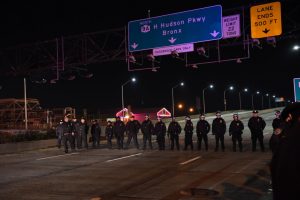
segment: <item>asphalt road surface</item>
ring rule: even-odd
[[[247,124],[251,112],[242,112],[241,117],[246,127],[243,136],[244,152],[233,152],[231,140],[227,132],[225,138],[226,152],[214,152],[215,141],[213,136],[209,132],[209,151],[169,151],[168,140],[166,142],[168,151],[158,151],[156,141],[153,140],[155,150],[137,150],[132,146],[127,150],[107,149],[105,144],[102,144],[100,149],[82,150],[65,154],[56,148],[43,149],[12,154],[0,155],[0,199],[29,199],[37,199],[42,200],[55,199],[72,200],[76,199],[97,200],[103,199],[116,200],[178,200],[204,199],[225,200],[253,200],[272,199],[269,183],[270,179],[268,165],[271,158],[271,153],[268,147],[268,142],[272,132],[271,125],[274,114],[273,110],[263,111],[261,115],[266,121],[267,126],[264,132],[266,152],[261,152],[258,144],[258,152],[251,152],[251,144],[249,131]],[[233,115],[229,114],[224,116],[228,127]],[[181,134],[181,147],[183,147],[183,134]],[[196,138],[194,134],[194,149],[196,149]],[[213,118],[208,118],[209,123]],[[140,137],[140,145],[142,141]]]

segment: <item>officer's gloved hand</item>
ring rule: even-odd
[[[233,133],[229,132],[229,136],[233,135],[231,134]]]

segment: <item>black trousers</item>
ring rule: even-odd
[[[174,142],[178,151],[180,149],[179,142],[179,135],[175,134],[172,134],[170,135],[171,139],[171,150],[174,150]]]
[[[87,134],[84,133],[82,136],[82,143],[84,148],[88,148]]]
[[[76,149],[75,148],[72,144],[73,136],[72,137],[71,133],[65,133],[62,138],[62,141],[64,145],[65,152],[68,152],[68,143],[69,143],[72,150]]]
[[[264,144],[263,139],[264,137],[262,132],[258,133],[257,132],[253,132],[251,133],[252,147],[252,151],[255,152],[256,150],[256,144],[258,139],[259,142],[261,151],[264,152],[265,148],[264,149]]]
[[[206,152],[208,149],[208,139],[207,134],[201,134],[201,133],[197,135],[198,141],[198,150],[201,150],[202,140],[204,141]]]
[[[243,148],[242,141],[242,139],[241,134],[237,133],[238,134],[233,134],[232,137],[233,147],[233,151],[236,152],[236,144],[238,141],[239,151],[241,152]]]
[[[138,149],[139,149],[139,146],[137,138],[137,133],[128,133],[128,138],[126,146],[126,148],[128,148],[130,144],[132,139],[133,139],[135,147]]]
[[[60,148],[61,148],[62,139],[62,135],[60,134],[59,133],[57,140],[57,147]]]
[[[190,146],[191,146],[191,150],[193,150],[193,145],[192,134],[185,134],[185,145],[184,150],[187,150],[187,147]]]
[[[123,149],[124,134],[124,133],[120,134],[117,134],[116,138],[117,136],[117,144],[119,149]]]
[[[92,134],[92,139],[93,145],[92,143],[93,147],[93,148],[101,146],[100,145],[100,134],[94,134],[96,133]]]
[[[224,139],[224,135],[223,134],[219,135],[216,134],[215,137],[216,144],[215,151],[218,151],[219,147],[219,142],[220,140],[222,150],[224,151],[225,150]]]
[[[149,144],[149,148],[152,149],[153,149],[152,144],[152,135],[148,133],[149,134],[143,134],[143,149],[146,149],[147,142],[147,140]]]
[[[107,138],[107,142],[108,148],[112,148],[112,138],[113,136],[112,135],[108,135]]]
[[[161,134],[158,134],[157,136],[157,140],[159,148],[159,150],[165,150],[165,136]]]
[[[78,133],[76,134],[75,135],[76,147],[79,149],[83,148],[82,147],[82,135]]]

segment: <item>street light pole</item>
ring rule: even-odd
[[[240,110],[242,110],[241,96],[241,92],[239,92],[239,100]]]
[[[25,115],[25,128],[27,131],[28,127],[28,122],[27,107],[27,91],[26,78],[24,78],[24,107],[25,113],[24,111]]]
[[[227,109],[227,105],[225,104],[227,104],[226,99],[226,89],[224,92],[224,111],[228,110]]]
[[[226,91],[228,90],[232,90],[235,88],[232,86],[230,86],[229,89],[226,89],[224,91],[224,110],[227,111],[227,106],[226,95]]]
[[[125,106],[124,105],[124,86],[130,82],[135,82],[136,80],[137,79],[133,78],[127,81],[123,84],[121,86],[122,102],[122,110],[123,110]]]
[[[174,89],[178,87],[179,86],[184,86],[184,83],[182,82],[172,87],[172,117],[175,117],[174,113],[175,114],[174,96]]]
[[[172,87],[172,117],[176,117],[174,115],[174,87]]]
[[[252,93],[251,98],[252,106],[252,110],[254,110],[254,99],[253,101],[254,95]]]
[[[262,111],[264,108],[264,95],[262,93]]]
[[[212,88],[215,86],[211,84],[212,85],[210,85],[207,87],[203,89],[202,94],[202,96],[203,100],[202,98],[203,104],[203,111],[205,115],[206,112],[205,98],[205,90],[209,88],[213,89]]]

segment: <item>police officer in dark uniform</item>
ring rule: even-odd
[[[175,142],[177,150],[180,150],[179,140],[179,136],[181,132],[182,128],[181,127],[177,121],[175,121],[175,117],[173,117],[171,122],[170,123],[168,127],[168,137],[170,137],[171,141],[171,150],[174,150],[174,142]]]
[[[273,131],[273,133],[269,141],[269,146],[273,154],[276,150],[277,150],[280,144],[281,136],[282,138],[281,132],[282,124],[280,114],[282,113],[278,110],[276,111],[275,112],[275,116],[276,116],[272,123]]]
[[[92,140],[93,144],[93,148],[97,148],[95,147],[99,148],[100,144],[101,128],[97,121],[98,120],[94,120],[92,125],[91,128]]]
[[[62,139],[63,133],[63,128],[62,123],[63,125],[63,120],[60,120],[60,121],[56,128],[57,143],[57,146],[60,150],[61,146]]]
[[[188,116],[186,116],[186,123],[184,128],[185,134],[185,145],[184,150],[187,150],[187,148],[190,144],[191,148],[192,151],[193,149],[193,138],[192,140],[193,134],[193,128],[194,130],[193,124],[190,117]]]
[[[73,130],[72,123],[70,121],[69,117],[67,116],[64,117],[64,122],[62,124],[63,133],[62,140],[64,145],[65,153],[68,153],[68,142],[70,145],[72,150],[75,150],[74,146],[72,144],[72,134]]]
[[[78,129],[79,127],[78,133],[80,136],[82,140],[82,143],[80,144],[83,144],[84,148],[88,149],[88,143],[87,139],[88,131],[89,128],[84,118],[81,118],[79,125]]]
[[[137,135],[141,126],[139,122],[136,120],[135,119],[133,115],[132,117],[131,115],[129,123],[128,121],[126,125],[126,131],[128,136],[127,145],[126,143],[126,148],[127,150],[130,144],[132,139],[133,139],[135,147],[138,149],[139,149],[139,143],[138,145]]]
[[[253,111],[253,116],[249,119],[248,124],[248,126],[251,132],[252,146],[252,151],[255,152],[256,150],[256,146],[257,138],[259,141],[261,150],[263,153],[265,149],[264,146],[263,137],[264,139],[263,131],[266,125],[265,121],[260,117],[258,115],[258,111],[256,110]]]
[[[241,153],[243,148],[242,141],[242,136],[244,128],[243,122],[239,120],[239,118],[238,114],[234,114],[233,116],[233,120],[230,125],[229,130],[229,136],[232,136],[233,148],[233,152],[236,152],[236,142],[238,142],[239,150]]]
[[[105,129],[105,135],[107,140],[107,144],[109,149],[112,149],[112,140],[114,131],[113,130],[113,125],[111,121],[109,121],[108,120],[107,125]]]
[[[125,126],[124,122],[120,120],[120,117],[116,117],[116,122],[114,124],[114,133],[117,140],[118,149],[123,149],[124,133],[126,129]]]
[[[215,135],[215,139],[216,143],[215,151],[218,151],[219,147],[219,140],[221,143],[221,147],[223,152],[225,151],[224,138],[224,137],[226,130],[226,124],[225,120],[221,117],[221,113],[219,112],[220,111],[216,112],[216,117],[213,121],[212,126],[212,134]]]
[[[197,123],[196,130],[198,141],[198,150],[201,150],[201,146],[202,140],[204,140],[205,146],[206,151],[208,151],[208,139],[207,134],[209,133],[210,129],[210,124],[205,120],[205,116],[206,115],[202,114],[201,113],[199,121]]]
[[[80,121],[79,123],[75,117],[73,120],[73,133],[74,131],[73,139],[74,143],[73,145],[77,147],[79,149],[81,149],[82,145],[82,136],[79,131]]]
[[[159,150],[165,150],[165,140],[166,130],[166,126],[165,124],[159,116],[157,119],[157,123],[155,125],[154,131],[157,137],[158,147],[159,145]]]
[[[152,122],[149,117],[149,115],[146,115],[144,120],[141,125],[141,131],[143,134],[143,150],[147,149],[146,148],[146,146],[147,140],[149,143],[150,150],[151,149],[153,149],[152,144],[152,135],[154,132],[154,127]]]
[[[271,163],[272,186],[273,188],[273,199],[275,200],[300,199],[299,189],[300,185],[300,158],[299,160],[300,150],[299,146],[300,138],[300,102],[296,102],[283,109],[281,115],[282,123],[280,126],[282,138],[281,137],[279,148],[273,155]]]

